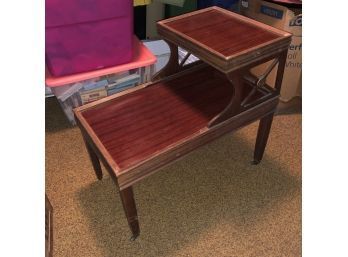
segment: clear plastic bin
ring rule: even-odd
[[[99,77],[94,79],[91,79],[69,84],[61,87],[54,87],[50,89],[57,98],[64,112],[70,123],[74,125],[76,124],[73,112],[73,109],[84,104],[98,100],[102,98],[122,91],[150,81],[151,77],[153,76],[154,70],[153,65],[143,67],[125,72],[117,73]]]
[[[76,124],[73,112],[73,109],[82,105],[122,91],[150,81],[154,73],[154,65],[156,61],[156,57],[146,48],[142,42],[135,38],[133,47],[134,55],[132,62],[116,66],[94,71],[76,74],[60,77],[52,77],[46,70],[46,86],[51,88],[52,93],[56,96],[64,112],[70,123],[74,125]]]

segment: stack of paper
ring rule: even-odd
[[[107,88],[107,95],[111,95],[124,90],[131,87],[135,86],[138,82],[139,84],[140,76],[139,74],[130,74],[132,75],[118,79],[116,79],[114,83],[108,85]]]
[[[84,104],[97,100],[106,96],[107,96],[106,86],[108,85],[108,81],[106,80],[102,80],[97,82],[86,85],[83,86],[83,89],[80,90],[80,95],[82,103],[83,104]]]

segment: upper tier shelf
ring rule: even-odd
[[[223,72],[229,72],[240,68],[256,61],[280,52],[286,50],[291,40],[291,34],[245,17],[223,9],[218,7],[211,7],[168,19],[157,23],[158,33],[176,45],[184,46],[187,50],[206,62]]]
[[[120,172],[168,150],[173,146],[192,139],[209,130],[208,125],[209,121],[221,112],[230,102],[232,88],[230,82],[219,72],[210,67],[201,65],[183,73],[154,83],[144,88],[122,95],[112,96],[81,107],[76,110],[79,116],[79,120],[85,120],[85,125],[89,126],[102,145],[115,162]],[[251,89],[246,84],[246,95]],[[274,96],[271,92],[268,96]],[[260,97],[264,97],[261,93]]]

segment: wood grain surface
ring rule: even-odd
[[[139,227],[132,187],[132,185],[197,148],[227,133],[249,124],[256,120],[261,119],[257,137],[254,158],[255,165],[261,161],[266,145],[272,122],[272,118],[277,106],[288,46],[291,40],[291,34],[216,7],[211,7],[158,22],[158,31],[170,45],[171,57],[168,65],[155,76],[156,81],[75,109],[74,113],[86,143],[97,177],[102,178],[99,160],[103,163],[119,189],[126,216],[134,238],[139,235]],[[274,58],[279,60],[275,90],[263,84],[258,85],[245,79],[249,68]],[[181,46],[205,62],[186,69],[179,67],[178,60],[177,46]]]
[[[160,82],[155,85],[110,101],[105,105],[81,112],[84,118],[117,164],[121,170],[144,160],[164,148],[205,128],[209,121],[229,103],[231,86],[228,81],[219,76],[214,76],[214,69],[207,67],[198,71],[167,82]]]
[[[265,59],[271,55],[276,55],[285,50],[286,50],[291,40],[291,34],[286,32],[218,7],[211,7],[157,22],[157,29],[159,34],[167,40],[176,45],[182,46],[190,52],[217,69],[225,73],[237,70],[251,64],[256,61]]]
[[[80,108],[75,110],[78,124],[83,132],[88,127],[88,134],[83,133],[86,139],[104,164],[121,191],[153,173],[160,167],[178,159],[198,147],[224,134],[247,124],[275,110],[278,100],[278,93],[273,89],[265,87],[265,93],[257,92],[250,100],[255,103],[239,109],[241,113],[221,124],[208,128],[210,120],[221,112],[230,102],[233,88],[226,76],[211,67],[204,65],[199,65],[188,70],[164,79],[142,88],[124,95],[114,96],[107,101],[97,101],[88,108]],[[249,94],[253,88],[248,83],[244,83],[242,94],[243,98]],[[95,140],[102,148],[95,146]]]
[[[281,37],[281,35],[274,33],[238,19],[233,18],[229,15],[214,9],[199,14],[169,22],[166,25],[209,47],[227,57],[229,56]]]

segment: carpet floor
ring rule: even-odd
[[[53,257],[126,257],[130,256],[163,257],[185,256],[272,257],[294,257],[301,256],[301,175],[301,114],[277,115],[274,119],[271,132],[263,160],[257,167],[251,164],[258,121],[232,134],[227,135],[191,153],[179,161],[164,168],[159,172],[145,179],[133,187],[138,210],[141,233],[135,241],[130,241],[130,233],[117,190],[107,172],[103,168],[104,178],[100,182],[96,179],[83,142],[79,129],[69,125],[55,98],[48,98],[46,104],[46,193],[53,207]]]

